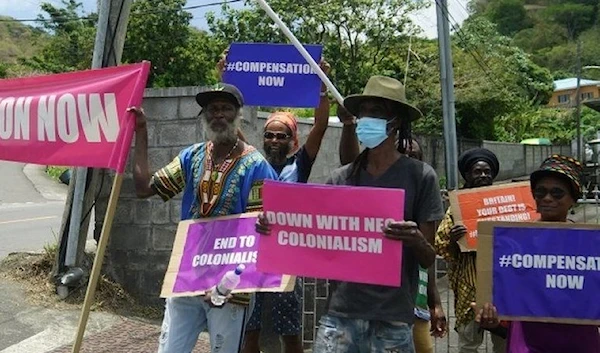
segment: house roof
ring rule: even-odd
[[[554,81],[554,91],[560,91],[567,90],[576,89],[577,85],[577,78],[568,78]],[[591,86],[600,85],[600,81],[591,80],[585,79],[580,79],[580,86],[582,87],[587,86]]]

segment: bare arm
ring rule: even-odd
[[[428,284],[427,288],[428,302],[428,306],[432,309],[437,306],[441,306],[441,300],[439,292],[437,288],[436,278],[435,273],[435,265],[428,268]]]
[[[427,242],[417,249],[415,249],[415,254],[420,265],[424,268],[428,268],[434,264],[436,256],[436,254],[433,246],[434,242],[436,227],[436,222],[424,222],[419,225],[419,229],[423,235]]]
[[[402,241],[407,248],[410,248],[419,264],[422,268],[428,268],[434,263],[436,255],[432,245],[435,228],[435,222],[425,222],[419,225],[412,221],[399,221],[390,223],[384,228],[383,232],[386,237],[397,240]]]
[[[329,100],[327,96],[320,97],[320,102],[319,106],[315,110],[315,123],[310,131],[304,146],[309,157],[313,161],[315,160],[320,149],[322,142],[323,138],[328,127],[329,117],[329,109],[330,105]]]
[[[356,133],[356,128],[355,117],[342,106],[338,106],[337,115],[343,125],[339,148],[339,153],[340,163],[343,165],[349,164],[356,159],[360,152],[359,143]]]
[[[428,270],[428,288],[427,286],[428,305],[431,310],[437,306],[441,306],[441,300],[439,292],[437,288],[437,280],[435,272],[436,269],[435,262],[433,267],[432,265]],[[429,240],[435,251],[435,236],[440,222],[435,222],[433,226],[433,233],[431,239],[427,239]]]
[[[148,141],[147,122],[143,110],[140,108],[133,107],[128,110],[135,114],[136,118],[135,143],[134,152],[134,158],[133,175],[136,194],[139,198],[147,198],[156,194],[156,190],[150,186],[151,176],[148,159]]]
[[[315,121],[312,129],[311,129],[304,146],[309,157],[313,161],[315,160],[319,151],[325,133],[328,127],[330,103],[326,94],[320,97],[320,102],[314,113],[315,117]],[[324,73],[328,74],[331,66],[325,61],[321,60],[320,66]],[[327,90],[326,84],[322,83],[320,92],[325,93]]]

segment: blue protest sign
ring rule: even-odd
[[[543,227],[494,227],[493,235],[492,296],[500,316],[508,317],[520,317],[589,320],[600,320],[600,306],[591,304],[600,292],[600,228],[592,229],[582,229],[568,228],[564,226],[555,228]]]
[[[315,107],[319,105],[321,81],[300,53],[293,45],[256,43],[232,43],[227,56],[227,63],[223,75],[223,81],[238,87],[244,96],[245,104],[256,106],[287,107]],[[322,53],[322,45],[308,45],[304,47],[318,64]]]

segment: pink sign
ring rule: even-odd
[[[286,274],[361,283],[385,285],[399,287],[401,283],[402,242],[383,237],[382,229],[388,222],[402,220],[404,216],[404,190],[394,189],[287,183],[265,180],[263,191],[264,214],[272,225],[270,236],[262,236],[259,246],[257,267],[260,272]]]
[[[133,114],[126,111],[129,106],[140,106],[150,66],[149,61],[144,63],[101,69],[34,77],[0,80],[0,160],[18,161],[41,164],[86,167],[109,168],[123,172],[134,131],[135,121]]]

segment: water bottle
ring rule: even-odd
[[[211,297],[211,301],[213,305],[218,306],[222,306],[225,302],[226,298],[231,292],[234,289],[239,285],[240,280],[240,276],[245,269],[245,265],[240,264],[233,270],[226,272],[219,283],[216,287],[212,292]]]

